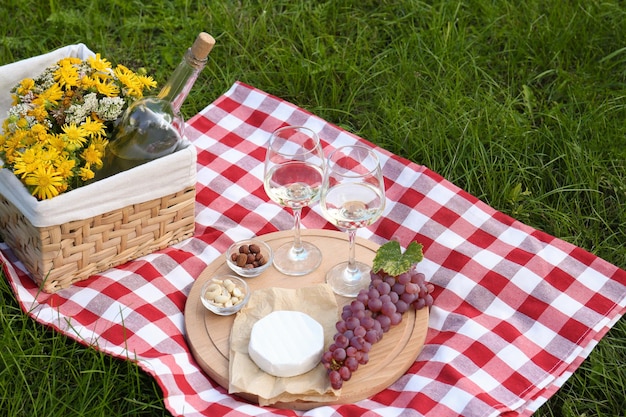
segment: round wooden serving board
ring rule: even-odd
[[[423,347],[428,327],[428,308],[417,311],[411,309],[404,314],[402,322],[390,330],[378,343],[374,344],[369,354],[370,361],[365,365],[361,365],[349,381],[345,382],[338,400],[330,402],[311,402],[301,401],[273,404],[277,407],[306,410],[324,405],[352,403],[369,397],[385,389],[403,375],[414,362]],[[229,382],[229,344],[230,332],[235,316],[218,316],[208,311],[202,304],[200,298],[201,287],[211,276],[232,273],[222,256],[207,267],[193,284],[185,308],[185,323],[188,342],[192,353],[201,368],[217,383],[228,390]],[[315,243],[322,250],[323,258],[321,266],[314,272],[302,277],[287,276],[279,272],[272,266],[260,276],[246,279],[252,290],[269,287],[296,288],[325,282],[325,272],[338,262],[345,261],[348,255],[347,235],[343,232],[324,230],[302,230],[302,239]],[[357,237],[356,246],[356,259],[371,264],[379,245]],[[281,231],[257,237],[275,248],[293,239],[293,231]],[[338,309],[353,299],[337,296]],[[237,395],[251,402],[256,402],[255,396],[238,393]]]

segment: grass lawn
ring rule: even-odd
[[[292,102],[395,153],[425,165],[493,207],[539,229],[588,250],[621,267],[626,266],[626,24],[626,10],[621,0],[506,1],[476,0],[209,1],[69,0],[4,0],[0,12],[0,65],[81,41],[110,60],[135,68],[143,65],[162,84],[200,30],[208,31],[218,39],[210,60],[182,109],[190,118],[239,80]],[[21,312],[5,278],[0,281],[0,408],[10,415],[166,416],[159,385],[133,365],[107,357],[38,325]],[[626,416],[626,319],[621,319],[561,390],[536,412],[538,416]]]

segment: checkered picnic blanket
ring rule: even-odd
[[[188,122],[187,136],[198,149],[198,172],[195,237],[177,245],[110,270],[52,295],[40,293],[5,244],[0,245],[3,267],[23,309],[35,319],[84,344],[92,345],[111,355],[135,361],[162,386],[166,406],[174,415],[194,416],[241,415],[333,416],[372,415],[464,415],[468,416],[529,415],[548,399],[569,377],[626,309],[626,272],[581,249],[521,223],[497,211],[425,167],[410,162],[377,147],[289,103],[239,82]],[[418,267],[436,287],[425,347],[406,374],[382,392],[355,404],[320,407],[306,412],[257,407],[239,400],[209,379],[196,364],[185,341],[183,313],[187,295],[196,277],[235,240],[292,228],[292,214],[267,199],[262,183],[265,146],[271,131],[285,124],[309,126],[320,134],[326,152],[343,144],[364,143],[377,149],[383,166],[388,204],[384,217],[368,229],[359,230],[360,237],[382,243],[396,236],[405,247],[412,239],[423,243],[425,258]],[[303,217],[304,228],[331,228],[314,205]]]

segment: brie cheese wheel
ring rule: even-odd
[[[307,314],[296,311],[274,311],[256,322],[252,328],[248,350],[250,357],[258,367],[268,374],[279,377],[291,377],[305,373],[312,369],[320,362],[324,347],[324,334],[323,327],[315,320]]]

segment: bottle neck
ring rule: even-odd
[[[194,84],[199,74],[206,64],[208,59],[201,60],[197,59],[193,54],[190,47],[186,52],[182,60],[161,90],[157,97],[163,100],[170,102],[174,111],[179,112],[182,105]]]

